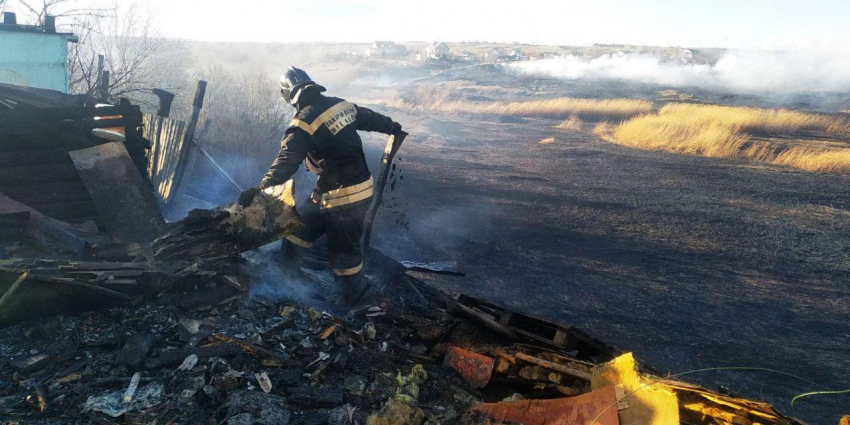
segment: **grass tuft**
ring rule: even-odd
[[[555,127],[557,128],[578,131],[583,130],[584,122],[574,114],[567,119],[562,122]]]

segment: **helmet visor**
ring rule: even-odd
[[[281,88],[280,92],[285,101],[289,104],[293,103],[292,102],[291,99],[291,89],[289,88]]]

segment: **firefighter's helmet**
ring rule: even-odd
[[[290,66],[280,78],[280,86],[281,94],[288,103],[295,105],[298,101],[300,95],[303,90],[308,87],[317,87],[321,91],[325,91],[325,88],[315,83],[304,70]]]

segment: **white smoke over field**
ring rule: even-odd
[[[664,61],[656,57],[637,54],[606,55],[590,60],[577,57],[557,58],[511,64],[509,68],[523,73],[556,77],[573,80],[583,79],[592,80],[617,80],[677,87],[696,87],[742,93],[833,93],[850,91],[850,56],[842,52],[764,51],[729,51],[713,65],[701,64],[686,64]]]

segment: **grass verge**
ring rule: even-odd
[[[546,117],[562,119],[575,118],[595,121],[606,120],[619,121],[653,111],[653,102],[631,99],[589,99],[564,97],[549,99],[506,102],[490,101],[475,101],[463,98],[458,94],[462,86],[455,84],[437,87],[431,86],[422,86],[410,91],[397,93],[394,99],[387,102],[388,106],[406,109],[443,112],[449,113],[490,114],[509,116],[529,116]]]

